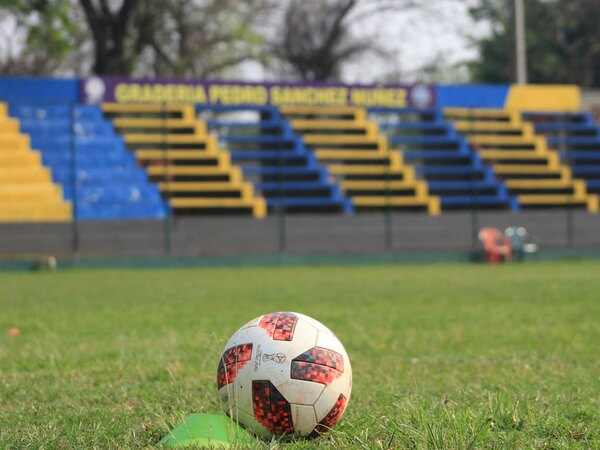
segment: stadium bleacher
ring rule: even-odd
[[[573,178],[570,168],[561,162],[558,153],[550,150],[544,137],[536,135],[533,124],[524,122],[519,111],[489,108],[445,108],[444,115],[447,120],[453,121],[455,128],[467,138],[471,146],[476,149],[483,160],[491,165],[496,176],[504,181],[510,195],[516,196],[521,208],[560,207],[582,207],[591,212],[598,212],[598,197],[588,193],[584,181]]]
[[[289,124],[282,119],[276,107],[272,106],[241,106],[207,105],[196,105],[197,114],[205,117],[209,130],[217,134],[221,146],[228,150],[233,162],[241,167],[246,180],[253,182],[255,191],[264,197],[270,212],[280,208],[288,212],[340,212],[351,213],[353,209],[351,201],[343,196],[337,183],[329,175],[326,168],[319,165],[314,155],[305,146],[301,138],[294,134]]]
[[[522,117],[525,121],[533,124],[536,134],[545,136],[549,147],[553,150],[558,152],[562,161],[571,168],[573,176],[585,181],[588,193],[600,194],[600,127],[595,123],[591,114],[580,112],[541,112],[529,113],[525,112]]]
[[[414,169],[406,165],[400,153],[390,151],[386,137],[382,136],[376,123],[368,120],[365,108],[352,107],[292,106],[280,106],[280,113],[290,122],[292,129],[303,137],[304,142],[314,153],[319,162],[327,165],[330,174],[337,179],[345,195],[351,197],[355,210],[381,210],[385,209],[406,210],[423,210],[435,215],[440,213],[440,202],[438,197],[429,194],[426,182],[416,179]]]
[[[157,183],[162,193],[168,198],[173,214],[226,213],[249,213],[258,219],[266,215],[266,204],[263,198],[255,195],[253,185],[245,181],[239,168],[231,164],[230,154],[219,150],[216,136],[208,134],[205,122],[196,119],[194,106],[190,104],[130,104],[106,103],[101,106],[104,114],[111,119],[114,126],[122,135],[128,148],[134,153],[137,159],[146,169],[151,180]]]
[[[159,219],[165,217],[166,211],[157,188],[150,183],[142,170],[136,167],[135,160],[128,153],[121,138],[116,135],[111,125],[104,120],[98,107],[91,105],[71,105],[64,103],[13,102],[9,105],[11,114],[19,118],[22,131],[28,134],[34,147],[40,150],[43,162],[51,171],[54,181],[62,186],[66,200],[75,202],[74,212],[78,220],[147,219]]]
[[[42,159],[40,153],[31,149],[30,138],[20,132],[20,124],[18,119],[9,117],[7,103],[0,103],[0,222],[30,222],[35,221],[62,222],[71,220],[72,208],[71,202],[65,200],[60,186],[52,182],[50,170],[42,165]]]
[[[449,210],[474,208],[518,210],[519,206],[515,198],[509,195],[503,183],[495,178],[493,172],[489,166],[483,163],[477,152],[473,151],[463,136],[458,135],[451,123],[444,120],[440,110],[436,109],[394,108],[369,108],[369,114],[379,125],[381,131],[387,135],[392,149],[400,150],[406,162],[414,166],[418,178],[426,180],[430,193],[440,197],[442,210]]]
[[[274,212],[343,213],[390,210],[423,211],[436,216],[442,211],[481,209],[508,211],[537,208],[576,207],[592,212],[599,211],[600,177],[600,129],[589,114],[581,112],[580,90],[575,86],[439,86],[428,108],[415,108],[410,98],[406,107],[305,106],[294,100],[288,105],[278,97],[262,97],[255,103],[208,97],[201,103],[146,103],[146,98],[130,99],[103,97],[113,103],[81,104],[82,80],[10,79],[1,94],[5,101],[0,108],[0,221],[16,221],[131,219],[161,219],[171,215],[249,214],[258,218]],[[138,94],[173,93],[160,90],[131,91]],[[251,92],[271,92],[268,85]],[[104,87],[114,88],[109,79]],[[173,90],[178,95],[187,90]]]

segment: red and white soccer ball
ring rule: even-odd
[[[318,436],[331,428],[340,419],[349,401],[352,387],[352,376],[349,358],[342,344],[330,330],[319,322],[305,315],[292,312],[275,312],[258,317],[241,327],[228,341],[218,366],[217,381],[222,408],[230,416],[261,437],[282,436]]]

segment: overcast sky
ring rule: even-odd
[[[345,66],[344,82],[370,83],[392,73],[399,73],[403,75],[403,81],[420,81],[414,72],[441,56],[445,65],[450,65],[476,57],[477,53],[469,41],[469,36],[482,36],[489,33],[489,27],[474,23],[468,13],[469,6],[477,2],[474,0],[439,0],[434,14],[425,13],[419,10],[392,13],[388,12],[373,16],[363,22],[353,24],[352,32],[357,36],[367,36],[373,39],[393,57],[385,59],[374,56],[363,58]],[[248,78],[258,81],[273,78],[270,74],[255,64],[249,64],[243,69]],[[459,72],[445,75],[450,78],[462,76]],[[453,80],[439,80],[447,82]]]
[[[373,34],[383,46],[397,56],[387,64],[397,64],[396,70],[409,76],[416,70],[440,57],[449,65],[476,57],[477,53],[469,41],[469,36],[481,36],[488,32],[487,27],[476,26],[468,13],[468,8],[473,1],[465,0],[460,2],[452,1],[440,3],[435,15],[431,15],[418,11],[387,13],[374,17],[362,25],[368,34]],[[373,79],[382,73],[386,73],[386,62],[377,64],[374,60],[374,64],[359,63],[354,65],[352,72],[357,81],[364,77]]]

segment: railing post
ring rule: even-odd
[[[162,110],[161,119],[162,124],[161,129],[161,141],[163,161],[162,160],[163,170],[163,181],[165,184],[165,196],[167,204],[170,196],[169,181],[169,162],[168,153],[169,149],[168,136],[168,110],[166,102],[163,101],[161,109]],[[165,256],[169,256],[172,251],[172,235],[171,216],[167,210],[163,223],[163,251]]]
[[[67,104],[69,105],[70,137],[69,142],[70,146],[69,150],[70,154],[72,194],[72,216],[71,251],[73,257],[78,258],[80,250],[80,235],[78,215],[78,172],[77,174],[78,165],[76,139],[76,119],[75,104],[71,101]]]
[[[283,160],[282,149],[278,148],[277,173],[278,199],[277,213],[278,223],[278,254],[284,254],[287,250],[287,238],[285,202],[284,181],[285,178],[283,172],[284,167]]]
[[[479,230],[480,226],[479,219],[479,204],[476,192],[476,186],[477,176],[475,167],[472,165],[470,173],[470,191],[472,201],[470,217],[471,219],[471,241],[473,254],[476,254],[479,247]],[[470,140],[471,133],[475,128],[473,125],[475,121],[474,112],[470,107],[468,113],[468,125],[465,139],[466,145],[475,153],[476,151],[479,158],[480,156],[477,149],[471,145]]]
[[[386,252],[390,252],[393,248],[393,227],[392,206],[391,190],[393,185],[391,177],[391,168],[392,160],[391,156],[392,152],[392,141],[388,126],[388,130],[385,132],[388,148],[388,160],[385,169],[385,181],[386,201],[384,227],[384,241],[385,239],[384,247]]]
[[[574,224],[573,199],[575,191],[573,186],[573,194],[567,197],[566,214],[566,228],[565,232],[566,234],[565,238],[566,246],[569,249],[573,247],[574,235]],[[559,130],[559,143],[558,148],[560,159],[569,169],[572,181],[575,181],[572,172],[572,167],[570,159],[567,154],[568,150],[568,146],[566,145],[567,131],[564,126],[561,126]],[[561,113],[557,118],[558,123],[561,124],[561,115],[563,121],[567,117],[567,113]]]

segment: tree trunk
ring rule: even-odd
[[[129,36],[128,30],[134,12],[139,4],[139,0],[124,0],[120,9],[114,13],[110,10],[107,0],[98,0],[99,5],[95,6],[93,0],[79,0],[83,9],[92,34],[95,49],[93,70],[96,75],[130,75],[136,55],[128,52],[126,42]]]

